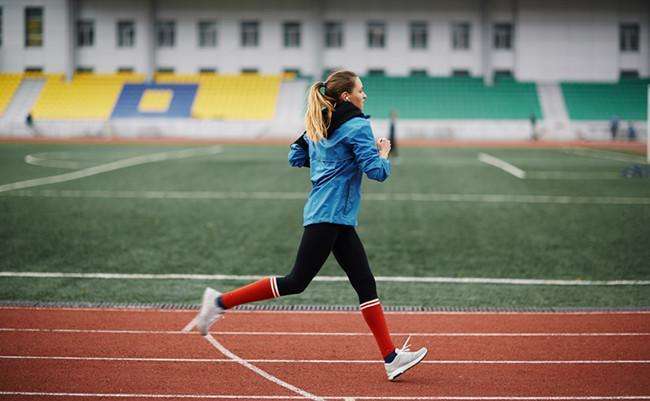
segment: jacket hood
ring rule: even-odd
[[[343,102],[336,105],[328,128],[327,139],[331,138],[332,134],[343,124],[353,118],[358,117],[369,118],[370,116],[365,114],[358,108],[350,102]],[[308,143],[305,141],[306,130],[292,143],[299,145],[305,152],[309,151]],[[323,108],[322,112],[324,121],[327,121],[327,108]],[[309,158],[304,166],[309,167]]]
[[[337,129],[346,122],[351,119],[357,117],[369,118],[370,116],[363,113],[360,109],[350,102],[343,102],[336,105],[334,110],[332,116],[328,129],[327,138],[330,138],[333,133]],[[323,111],[324,118],[327,122],[327,110],[326,107]]]

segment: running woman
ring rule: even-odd
[[[373,334],[385,363],[388,379],[392,381],[422,360],[428,352],[424,347],[412,353],[408,347],[408,338],[402,348],[396,348],[392,342],[377,293],[375,280],[370,268],[364,248],[355,230],[360,203],[362,174],[371,179],[382,182],[391,174],[391,165],[388,157],[391,147],[390,141],[383,138],[375,141],[367,115],[362,112],[366,97],[360,77],[349,71],[337,71],[330,75],[325,82],[317,82],[311,86],[308,97],[308,107],[305,118],[306,131],[290,147],[288,159],[290,165],[296,167],[310,167],[312,188],[303,211],[304,230],[292,271],[284,277],[268,277],[223,294],[211,288],[205,290],[200,311],[195,321],[200,334],[207,335],[212,323],[222,316],[225,311],[239,305],[303,292],[321,268],[331,252],[347,275],[358,296],[362,315]]]

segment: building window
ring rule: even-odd
[[[325,22],[325,48],[341,48],[343,45],[343,30],[342,23],[338,22]]]
[[[42,47],[44,42],[43,37],[43,26],[44,22],[43,9],[42,7],[27,7],[25,10],[25,47]]]
[[[493,43],[495,49],[508,50],[512,50],[513,36],[513,25],[510,23],[498,23],[494,24]]]
[[[410,76],[415,77],[424,77],[428,76],[427,71],[424,69],[414,69],[410,70]]]
[[[639,32],[640,32],[638,23],[625,23],[620,25],[620,52],[639,52]]]
[[[90,20],[78,20],[76,26],[77,30],[76,34],[78,47],[89,47],[94,45],[94,21]]]
[[[368,71],[368,75],[371,76],[383,76],[385,75],[385,71],[382,69],[369,69]]]
[[[134,73],[134,68],[132,67],[119,67],[117,71],[118,73],[123,74],[130,74]]]
[[[173,67],[160,67],[155,71],[159,74],[174,74],[175,71]]]
[[[428,40],[428,28],[426,22],[411,22],[410,27],[410,41],[412,49],[426,49]]]
[[[156,24],[156,42],[158,47],[175,47],[175,21],[158,21]]]
[[[210,75],[216,74],[217,71],[216,68],[208,67],[203,67],[205,68],[200,68],[199,73],[199,74],[203,74]]]
[[[135,44],[135,25],[133,21],[117,21],[117,41],[118,47],[133,47]]]
[[[199,21],[198,26],[198,39],[199,47],[216,47],[217,43],[217,31],[216,22],[212,21]]]
[[[297,68],[284,68],[283,71],[285,77],[300,77],[300,70]]]
[[[452,76],[457,77],[469,77],[470,75],[470,74],[469,70],[463,69],[456,69],[452,71]]]
[[[283,24],[284,40],[284,47],[291,48],[300,47],[301,39],[301,27],[300,23],[296,22],[286,22]]]
[[[92,67],[84,66],[78,66],[76,69],[76,73],[85,74],[83,73],[88,74],[93,73],[93,71],[94,71]]]
[[[241,47],[257,47],[259,42],[259,22],[255,21],[243,21],[241,24]]]
[[[374,21],[368,23],[367,28],[367,40],[369,48],[384,48],[385,46],[386,24],[383,22]]]
[[[459,23],[453,23],[451,26],[452,48],[458,50],[466,50],[470,48],[470,24],[466,22],[461,22]]]
[[[258,74],[258,69],[256,68],[252,68],[248,67],[250,68],[242,68],[241,71],[242,74]]]
[[[514,79],[513,75],[511,70],[503,69],[505,70],[495,70],[493,76],[495,81],[498,80],[510,80]]]
[[[24,72],[27,73],[41,74],[43,71],[43,67],[37,66],[27,66],[26,68],[25,66]]]
[[[639,79],[640,75],[638,70],[621,70],[620,72],[619,79],[621,80],[630,79],[634,80],[635,79]]]

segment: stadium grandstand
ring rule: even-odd
[[[29,114],[40,133],[82,135],[86,133],[144,135],[155,125],[157,133],[211,138],[226,133],[241,135],[290,137],[301,130],[306,89],[313,80],[337,68],[349,68],[362,76],[370,101],[366,104],[376,129],[386,130],[390,112],[396,112],[400,119],[401,136],[454,139],[524,139],[530,136],[530,122],[534,120],[541,136],[547,139],[607,139],[609,121],[614,118],[632,122],[643,136],[646,129],[648,77],[650,73],[650,5],[643,0],[607,1],[546,1],[519,0],[407,1],[408,8],[394,2],[288,1],[247,1],[51,0],[37,6],[26,0],[0,0],[0,133],[4,135],[29,135],[31,131],[22,125]]]

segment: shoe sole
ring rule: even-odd
[[[408,364],[399,369],[398,368],[398,373],[391,378],[389,378],[389,381],[395,381],[397,378],[416,365],[424,359],[424,358],[428,353],[428,349],[426,349],[423,355],[417,359],[414,360]]]

